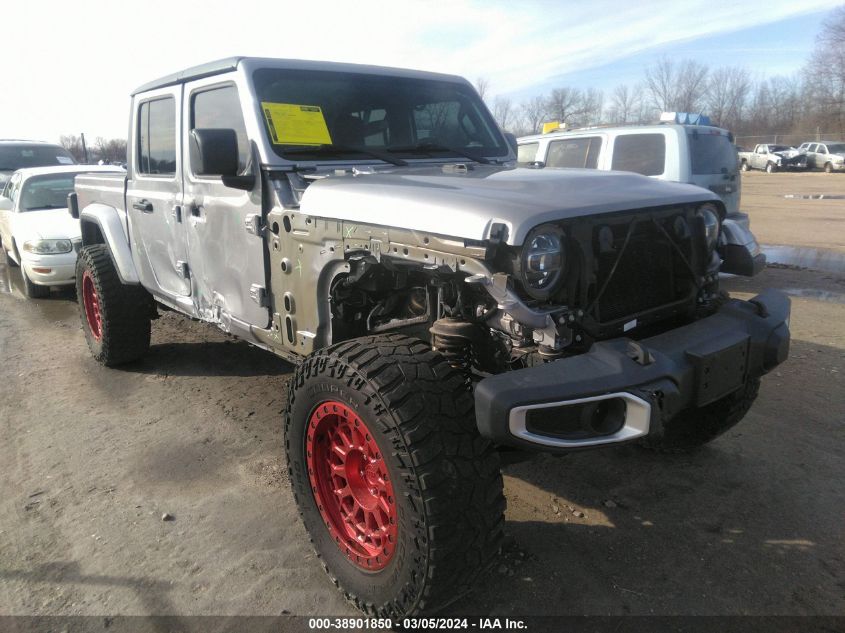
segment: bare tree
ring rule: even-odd
[[[539,132],[541,123],[547,118],[546,98],[541,95],[537,95],[523,102],[519,107],[522,120],[522,124],[526,133],[531,134]]]
[[[572,123],[575,118],[580,116],[584,113],[583,104],[583,96],[579,89],[569,87],[555,88],[549,95],[546,100],[546,109],[549,117],[561,123]]]
[[[484,77],[478,77],[475,82],[475,88],[482,100],[486,101],[486,98],[489,91],[490,86],[490,82],[488,78]]]
[[[840,6],[830,14],[817,38],[813,54],[805,69],[806,85],[817,110],[814,115],[816,125],[836,127],[840,134],[845,134],[845,6]]]
[[[81,137],[76,135],[60,135],[60,143],[74,158],[77,162],[82,163],[85,157],[83,150]]]
[[[597,125],[601,123],[604,100],[604,95],[601,90],[594,88],[588,88],[582,95],[582,101],[581,106],[583,112],[580,119],[581,125]]]
[[[721,67],[711,72],[705,101],[708,113],[716,124],[729,129],[736,129],[741,123],[744,109],[752,88],[751,75],[747,68],[740,67]]]
[[[512,122],[513,107],[510,99],[502,96],[497,96],[494,100],[492,109],[494,118],[502,130],[509,130],[509,127]]]
[[[694,112],[700,110],[702,103],[702,99],[707,89],[708,67],[692,60],[686,60],[677,65],[667,57],[663,57],[654,65],[645,69],[646,86],[653,105],[662,111],[681,111]]]
[[[638,84],[632,87],[627,84],[620,84],[615,87],[610,96],[610,104],[606,115],[609,121],[615,124],[637,123],[642,105],[642,89]]]
[[[98,159],[106,163],[125,163],[127,159],[127,143],[125,139],[106,139],[102,137],[97,137],[95,141],[95,149]]]

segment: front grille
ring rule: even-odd
[[[685,274],[675,250],[653,223],[647,221],[638,224],[613,274],[598,301],[596,308],[596,318],[601,323],[608,323],[674,302],[687,295],[690,285],[689,275]],[[607,282],[623,244],[628,228],[627,224],[612,227],[614,235],[614,250],[599,255],[598,264],[596,292]]]

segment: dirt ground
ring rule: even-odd
[[[228,339],[216,329],[169,314],[154,323],[152,349],[146,360],[119,370],[102,369],[90,357],[80,329],[75,299],[67,293],[38,301],[24,300],[18,270],[0,270],[0,322],[0,614],[139,615],[151,614],[357,615],[330,583],[312,553],[289,492],[282,452],[281,419],[291,367],[268,353]],[[563,458],[541,457],[505,468],[508,543],[503,557],[472,595],[449,608],[452,615],[768,614],[845,614],[845,276],[771,267],[753,280],[727,279],[724,286],[742,298],[772,286],[793,294],[791,359],[766,378],[757,403],[741,425],[693,456],[656,456],[632,446],[574,454]],[[844,205],[825,207],[808,203],[797,225],[787,208],[766,203],[769,184],[793,175],[744,175],[754,230],[764,243],[780,236],[792,242],[842,248]],[[814,182],[831,183],[836,176],[807,174]]]
[[[803,172],[786,172],[770,174],[760,171],[742,172],[742,210],[750,214],[753,232],[761,244],[828,249],[845,252],[845,173]],[[816,196],[820,194],[840,197],[823,199],[809,199],[784,196]]]

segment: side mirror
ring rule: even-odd
[[[200,176],[218,176],[222,178],[223,184],[229,187],[246,190],[251,190],[255,185],[255,175],[239,175],[239,152],[236,132],[232,129],[206,129],[196,128],[191,131],[190,156],[191,164],[195,173]]]
[[[0,210],[12,210],[13,206],[13,203],[11,199],[4,197],[0,197]]]
[[[79,219],[80,216],[77,193],[75,191],[68,194],[67,199],[67,207],[70,215],[75,219]]]
[[[518,151],[518,146],[517,139],[515,135],[509,132],[503,132],[505,138],[507,142],[511,148],[515,153]]]

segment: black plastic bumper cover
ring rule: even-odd
[[[529,368],[488,377],[477,384],[475,391],[476,420],[480,433],[498,443],[545,451],[554,450],[514,436],[509,431],[510,411],[516,407],[542,403],[560,402],[611,393],[629,393],[651,404],[651,429],[687,408],[704,406],[738,389],[747,379],[763,375],[788,357],[790,336],[789,329],[790,300],[777,290],[767,290],[748,301],[730,300],[716,314],[693,323],[638,342],[648,354],[650,363],[642,364],[630,356],[630,339],[621,338],[596,343],[588,353]]]

